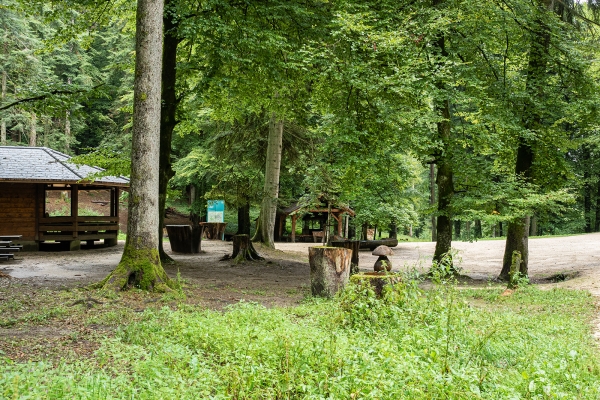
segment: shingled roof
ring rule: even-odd
[[[45,147],[34,147],[0,146],[0,182],[80,183],[90,183],[120,186],[129,186],[129,179],[122,177],[104,177],[88,180],[86,178],[104,170],[100,168],[83,165],[76,165],[69,162],[70,156]]]

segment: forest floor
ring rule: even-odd
[[[11,277],[0,279],[0,355],[5,354],[14,359],[36,359],[35,355],[61,354],[61,347],[52,347],[56,339],[67,341],[69,350],[85,354],[94,350],[98,337],[109,333],[112,329],[105,330],[106,324],[89,324],[92,308],[114,303],[131,312],[140,312],[149,307],[177,306],[177,300],[159,295],[136,293],[123,297],[119,300],[89,299],[99,293],[86,294],[82,288],[105,277],[119,262],[124,244],[122,240],[116,247],[66,252],[25,252],[17,254],[14,261],[0,263],[0,272]],[[216,309],[244,300],[260,303],[268,307],[297,305],[310,294],[308,247],[315,245],[308,243],[278,243],[276,251],[257,246],[258,252],[265,257],[265,261],[235,264],[231,261],[219,261],[223,256],[232,252],[232,242],[203,240],[202,253],[194,255],[171,254],[175,262],[164,266],[171,278],[178,278],[184,283],[185,303]],[[600,300],[600,233],[584,235],[530,239],[530,274],[531,282],[542,287],[557,287],[587,290]],[[503,240],[486,240],[475,242],[453,242],[461,260],[459,266],[465,278],[460,280],[459,286],[476,287],[503,285],[494,281],[500,270],[504,247]],[[395,270],[416,269],[422,273],[428,270],[435,243],[421,242],[401,242],[394,250],[391,260]],[[371,270],[376,258],[367,251],[360,251],[360,270]],[[31,349],[31,343],[37,343],[38,350],[28,354],[23,348]],[[595,334],[600,340],[600,318]],[[72,311],[79,307],[80,320]],[[170,254],[168,240],[164,245]],[[111,318],[119,318],[116,310]]]

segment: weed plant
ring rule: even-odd
[[[137,398],[144,399],[511,399],[600,399],[600,369],[597,349],[591,337],[589,323],[594,311],[594,302],[587,292],[556,289],[545,291],[532,287],[521,288],[509,296],[501,296],[501,289],[457,290],[452,280],[440,277],[432,289],[420,290],[418,280],[406,279],[388,290],[378,299],[368,283],[352,285],[335,300],[309,299],[296,308],[270,309],[256,304],[242,302],[221,313],[182,305],[177,309],[146,310],[139,320],[123,326],[114,338],[106,339],[93,358],[51,365],[46,363],[14,364],[0,358],[0,398],[75,399]]]

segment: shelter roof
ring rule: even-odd
[[[296,214],[303,211],[313,213],[317,213],[328,212],[328,207],[325,205],[320,206],[304,207],[297,203],[292,203],[291,205],[283,209],[279,210],[280,214],[291,215]],[[332,212],[337,213],[346,213],[351,216],[355,216],[355,212],[350,208],[345,206],[337,205],[332,205]]]
[[[70,156],[45,147],[0,146],[0,182],[28,182],[51,183],[91,183],[109,186],[129,186],[129,179],[125,177],[106,177],[92,178],[93,174],[104,171],[100,168],[84,165],[76,165],[70,162]]]

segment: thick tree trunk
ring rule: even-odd
[[[542,123],[542,116],[543,110],[539,110],[535,99],[544,97],[544,87],[546,78],[547,56],[550,43],[550,31],[540,17],[532,30],[531,44],[528,64],[526,86],[527,97],[525,103],[523,113],[523,128],[528,132],[536,132]],[[521,272],[526,277],[528,272],[528,247],[529,217],[523,217],[509,223],[502,269],[499,278],[505,280],[510,279],[509,274],[513,251],[520,251],[522,257]],[[515,174],[527,182],[531,180],[534,157],[533,147],[531,141],[523,135],[519,137],[515,170]],[[551,11],[554,4],[553,0],[539,0],[540,5]]]
[[[31,125],[29,139],[29,146],[31,147],[35,147],[37,143],[37,131],[36,127],[37,121],[36,115],[33,111],[31,114]]]
[[[461,221],[459,220],[455,220],[454,223],[454,230],[455,238],[456,240],[460,239],[461,235]]]
[[[592,186],[590,180],[590,153],[589,148],[586,143],[582,147],[582,156],[581,154],[584,177],[583,175],[584,193],[583,197],[584,203],[584,213],[585,227],[584,229],[586,233],[592,232]]]
[[[595,216],[595,222],[594,231],[599,233],[600,229],[600,180],[597,185],[596,203]]]
[[[453,171],[450,148],[451,144],[451,126],[450,103],[447,95],[443,95],[443,98],[436,99],[436,110],[442,119],[437,124],[437,130],[438,138],[443,145],[444,149],[436,158],[437,164],[437,175],[436,180],[438,191],[437,210],[438,214],[437,221],[437,237],[435,250],[433,260],[433,264],[441,263],[443,259],[447,261],[450,254],[452,242],[452,212],[451,208],[452,198],[454,194],[453,175]],[[440,33],[435,44],[439,53],[442,58],[449,57],[445,45],[445,37],[444,33]],[[448,89],[443,82],[437,82],[436,85],[440,90],[446,90]],[[433,0],[433,7],[443,4],[445,0]]]
[[[282,147],[283,129],[284,125],[282,120],[278,120],[275,114],[272,114],[269,124],[269,129],[267,151],[265,174],[264,193],[261,207],[260,220],[260,233],[255,238],[270,248],[274,248],[274,232],[279,190],[279,182],[282,152]]]
[[[532,236],[537,236],[538,234],[538,228],[537,221],[538,219],[536,215],[534,213],[534,215],[530,217],[530,226],[529,235]]]
[[[241,234],[239,235],[233,235],[233,252],[231,256],[224,256],[221,260],[233,259],[236,263],[244,261],[250,261],[265,260],[256,251],[248,234]]]
[[[173,261],[164,251],[162,234],[164,223],[168,182],[175,175],[171,164],[172,134],[177,123],[176,116],[178,101],[176,94],[177,50],[180,40],[176,35],[177,26],[174,19],[174,14],[168,9],[172,0],[167,0],[165,4],[166,9],[163,17],[164,31],[162,68],[161,83],[162,81],[161,102],[160,142],[159,177],[159,230],[160,234],[159,239],[159,254],[162,261]],[[200,230],[198,221],[194,224],[192,220],[192,228],[197,235]]]
[[[343,248],[321,246],[317,247],[309,247],[309,254],[310,274],[311,282],[311,291],[313,296],[333,297],[339,291],[343,289],[348,282],[351,266],[352,250]]]
[[[528,276],[528,243],[529,221],[529,216],[517,221],[509,223],[508,231],[503,261],[503,268],[499,278],[506,281],[510,280],[510,272],[512,261],[513,252],[518,251],[521,255],[521,262],[520,273],[524,276]]]
[[[5,118],[1,118],[0,127],[0,145],[4,146],[7,144],[6,129],[6,123],[4,119]],[[7,75],[6,71],[2,71],[1,88],[1,102],[4,103],[6,95],[6,87]]]
[[[251,226],[250,217],[250,203],[246,202],[241,206],[237,208],[238,216],[238,226],[237,235],[250,235]]]
[[[435,164],[431,162],[430,167],[429,175],[430,185],[430,206],[432,207],[436,204],[435,175]],[[432,214],[431,219],[431,226],[432,242],[437,242],[437,231],[436,216]]]
[[[476,239],[481,238],[482,238],[482,231],[481,220],[475,220],[474,236]]]
[[[127,238],[123,255],[119,264],[102,283],[105,288],[115,290],[122,290],[133,287],[148,290],[165,291],[172,284],[161,265],[158,249],[159,216],[158,207],[160,139],[161,89],[162,29],[163,0],[138,0],[136,20],[136,55],[134,89],[134,104],[131,172]]]
[[[437,177],[436,181],[438,189],[438,206],[437,229],[437,238],[433,261],[439,263],[450,252],[452,243],[452,223],[451,219],[452,215],[451,207],[451,203],[454,192],[453,179],[453,173],[450,156],[446,153],[439,157],[437,167]],[[446,147],[449,147],[451,125],[450,127],[450,122],[449,101],[444,101],[441,110],[442,116],[444,120],[438,123],[438,134]]]

